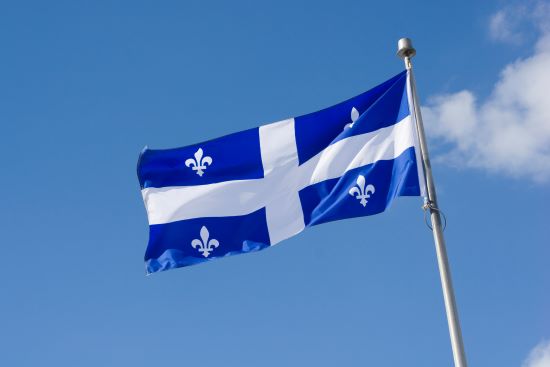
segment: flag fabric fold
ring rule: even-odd
[[[150,232],[145,258],[147,274],[194,264],[226,256],[259,250],[276,244],[300,232],[307,227],[335,220],[377,214],[388,208],[396,197],[425,195],[424,180],[415,121],[412,113],[408,72],[404,71],[369,91],[321,111],[243,131],[205,142],[175,149],[143,151],[138,162],[138,176],[148,216]]]

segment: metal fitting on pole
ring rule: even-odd
[[[412,42],[411,39],[407,38],[402,38],[398,41],[398,45],[397,56],[398,56],[404,60],[405,64],[407,70],[411,69],[412,65],[411,64],[410,59],[416,55],[416,49],[412,46]]]
[[[416,55],[416,49],[412,46],[412,42],[411,39],[407,38],[401,38],[398,42],[398,48],[397,55],[401,58],[409,57],[410,58]]]

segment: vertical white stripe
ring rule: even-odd
[[[283,168],[298,167],[298,161],[297,150],[294,127],[294,118],[261,126],[259,129],[261,156],[263,165],[264,175],[266,177],[276,170]]]
[[[295,183],[298,164],[298,158],[294,126],[294,118],[259,127],[260,144],[264,174],[266,181],[272,189],[271,194],[266,199],[266,216],[271,246],[302,231],[305,227],[302,209]]]

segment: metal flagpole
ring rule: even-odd
[[[433,180],[426,139],[422,119],[411,62],[411,58],[416,54],[416,50],[413,48],[411,40],[407,38],[401,38],[398,42],[398,48],[397,55],[404,60],[405,66],[409,73],[410,87],[412,95],[412,103],[417,126],[420,147],[425,176],[427,192],[427,201],[424,208],[425,210],[429,209],[441,281],[448,324],[455,366],[458,367],[467,367],[467,363],[464,348],[456,303],[452,284],[450,271],[443,232],[440,212],[438,208],[435,185]]]

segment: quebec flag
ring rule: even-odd
[[[385,211],[397,196],[425,196],[424,178],[412,105],[408,72],[404,71],[369,91],[321,111],[269,124],[186,147],[164,150],[145,149],[140,156],[137,170],[150,228],[150,235],[145,257],[147,274],[190,265],[222,257],[264,249],[299,233],[308,227],[331,221],[376,214]]]

